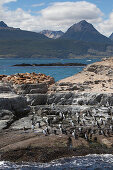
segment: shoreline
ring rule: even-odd
[[[0,133],[0,138],[2,139],[0,145],[0,161],[8,161],[17,163],[28,162],[47,163],[56,160],[56,159],[73,157],[84,156],[91,154],[112,154],[113,156],[113,146],[109,146],[109,142],[113,140],[113,135],[110,135],[110,137],[101,135],[99,136],[93,135],[93,138],[89,140],[90,139],[87,140],[83,137],[78,137],[76,140],[71,134],[66,135],[60,134],[56,135],[52,134],[48,135],[42,135],[42,133],[38,133],[34,131],[16,130],[4,130],[4,131]],[[103,141],[107,141],[106,145]],[[12,138],[9,137],[12,136]]]
[[[22,147],[20,143],[20,146],[17,150],[17,148],[13,149],[9,146],[9,150],[6,151],[1,153],[1,157],[0,161],[6,161],[18,163],[26,162],[48,163],[52,161],[54,161],[58,159],[69,158],[81,156],[85,156],[95,154],[112,154],[113,156],[113,148],[108,148],[104,145],[100,144],[99,143],[94,141],[90,141],[88,142],[88,146],[82,145],[76,146],[78,147],[71,146],[71,147],[67,145],[68,146],[60,146],[61,145],[59,142],[59,146],[55,147],[57,146],[49,146],[50,141],[48,142],[47,140],[46,146],[42,146],[45,145],[46,136],[42,136],[43,139],[44,137],[44,141],[41,143],[37,144],[37,146],[33,147],[35,146],[28,145],[24,148],[20,148]],[[81,139],[78,138],[75,142],[79,141]],[[53,134],[52,138],[56,138]],[[58,135],[57,138],[59,137],[61,135]],[[61,136],[64,137],[65,139],[65,136]],[[17,143],[13,144],[16,145],[16,144]],[[48,140],[48,135],[47,138]]]

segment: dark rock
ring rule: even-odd
[[[2,20],[0,23],[0,27],[5,27],[3,28],[8,27]]]
[[[47,95],[45,94],[29,94],[27,95],[26,96],[27,100],[29,104],[30,105],[34,106],[39,105],[45,105],[47,101]]]
[[[27,104],[26,98],[18,95],[12,94],[5,94],[7,95],[3,94],[5,95],[0,95],[0,109],[2,110],[6,110],[13,111],[15,115],[19,117],[21,115],[23,115],[29,112],[30,110],[30,109]]]
[[[105,94],[104,94],[101,100],[101,105],[109,106],[107,105],[112,106],[113,106],[113,94],[110,95],[109,93],[109,95]]]
[[[15,91],[19,94],[29,94],[40,93],[44,94],[47,93],[48,89],[48,87],[46,83],[40,83],[38,84],[29,84],[15,85],[14,87]]]
[[[12,66],[86,66],[86,64],[80,63],[62,63],[58,62],[60,63],[53,63],[39,64],[35,64],[37,63],[31,64],[24,63],[20,64],[16,64]]]
[[[0,120],[8,120],[9,118],[9,120],[13,118],[14,117],[14,113],[8,110],[0,110]]]

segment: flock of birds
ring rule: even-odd
[[[113,107],[109,107],[109,111],[106,115],[98,112],[99,111],[93,110],[87,110],[83,112],[78,112],[72,113],[71,111],[63,112],[56,110],[57,115],[51,115],[51,110],[49,110],[49,114],[46,115],[48,116],[42,118],[42,121],[37,120],[37,115],[35,111],[33,111],[33,116],[31,120],[31,124],[32,124],[31,128],[34,132],[36,128],[40,128],[41,129],[43,134],[46,135],[54,134],[56,135],[60,134],[71,135],[76,139],[79,137],[85,138],[87,140],[91,140],[94,134],[95,135],[101,135],[108,136],[113,135],[113,113],[111,112],[111,108]],[[43,126],[42,122],[43,120],[44,124]]]

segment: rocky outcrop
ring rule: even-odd
[[[51,91],[59,91],[59,90],[63,92],[72,90],[73,91],[78,93],[78,92],[82,91],[90,93],[95,93],[93,92],[100,93],[113,93],[113,58],[108,58],[110,59],[104,59],[103,61],[94,63],[94,64],[89,65],[81,72],[77,74],[62,80],[61,80],[54,85],[51,89]]]
[[[86,64],[78,63],[62,63],[58,62],[60,63],[53,63],[39,64],[35,64],[37,63],[31,64],[25,64],[27,63],[17,64],[16,64],[12,66],[17,66],[15,67],[20,66],[20,67],[23,66],[86,66]]]
[[[25,97],[17,95],[10,93],[12,94],[0,94],[0,109],[3,110],[3,109],[7,110],[14,111],[14,113],[15,115],[20,114],[20,115],[29,111],[29,110],[26,99]]]
[[[0,98],[0,127],[1,131],[0,135],[4,137],[4,129],[7,129],[8,133],[13,132],[22,134],[19,136],[24,136],[28,135],[29,139],[25,137],[17,140],[17,145],[14,139],[9,145],[7,143],[4,147],[4,144],[0,147],[2,151],[7,153],[8,151],[12,153],[15,149],[19,150],[28,149],[31,147],[31,149],[39,147],[48,147],[47,141],[40,142],[40,138],[49,140],[50,148],[58,146],[72,148],[76,148],[85,145],[86,148],[90,148],[90,144],[93,143],[97,145],[102,149],[102,153],[104,153],[103,149],[105,145],[109,149],[113,150],[113,90],[112,92],[113,84],[113,76],[112,72],[113,68],[113,58],[87,66],[81,73],[52,84],[45,82],[45,79],[49,76],[44,76],[43,82],[31,83],[25,83],[25,77],[20,74],[19,79],[20,82],[24,82],[23,84],[16,84],[16,75],[11,77],[8,83],[8,77],[3,77],[0,87],[1,91]],[[59,137],[62,136],[61,144]],[[32,134],[37,134],[31,138]],[[26,77],[29,74],[25,74]],[[31,80],[33,77],[31,75]],[[64,141],[62,146],[62,141]]]
[[[47,93],[48,89],[48,85],[45,83],[38,83],[40,84],[36,83],[38,84],[27,84],[17,85],[13,85],[13,87],[16,93],[19,94],[39,94],[37,93],[43,94]]]
[[[52,77],[44,75],[44,74],[29,73],[26,73],[22,74],[18,74],[9,76],[1,75],[0,92],[0,130],[5,129],[3,128],[15,127],[15,129],[21,129],[25,127],[28,123],[30,125],[27,127],[31,128],[31,122],[32,116],[30,116],[30,118],[28,118],[29,121],[27,121],[27,115],[29,117],[29,115],[31,110],[30,106],[42,105],[46,104],[47,100],[47,96],[46,94],[50,85],[50,84],[54,83],[54,79]],[[27,122],[27,123],[22,125],[22,122]],[[24,116],[25,117],[25,121],[22,120],[24,120]],[[17,122],[17,124],[14,123]]]
[[[12,93],[7,93],[9,94],[5,93],[7,94],[0,94],[0,130],[4,129],[5,128],[9,128],[10,125],[16,120],[22,118],[20,117],[25,117],[30,111],[30,107],[28,105],[25,97],[16,95]]]

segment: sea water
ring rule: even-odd
[[[55,78],[55,81],[61,80],[62,79],[73,75],[83,70],[84,67],[74,66],[39,66],[33,66],[15,67],[12,65],[25,63],[30,64],[39,64],[56,63],[60,62],[61,63],[77,63],[90,64],[94,62],[99,61],[102,59],[100,58],[92,58],[74,59],[45,59],[27,58],[9,58],[3,59],[5,58],[0,58],[0,74],[12,75],[13,74],[20,73],[24,73],[28,72],[29,73],[34,72],[39,73],[43,73],[47,75],[49,75]]]
[[[45,164],[37,163],[24,163],[20,165],[8,162],[0,162],[0,169],[5,170],[113,170],[113,155],[108,154],[102,155],[98,155],[94,154],[96,155],[89,155],[81,157],[76,157],[60,159],[55,161],[53,161],[49,163],[43,163]]]

